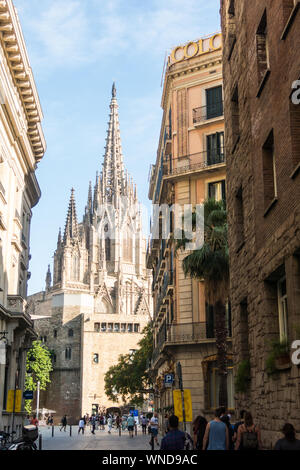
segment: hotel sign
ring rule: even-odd
[[[222,46],[222,37],[221,33],[219,33],[207,38],[201,39],[195,42],[190,42],[183,46],[179,46],[174,49],[169,57],[169,65],[180,62],[184,60],[203,55],[213,51],[220,50]]]

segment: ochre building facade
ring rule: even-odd
[[[30,310],[39,337],[52,352],[54,369],[51,375],[51,384],[47,392],[41,395],[41,408],[56,411],[55,420],[59,422],[65,413],[70,423],[77,423],[80,416],[99,412],[105,409],[122,405],[107,398],[104,388],[104,376],[109,367],[116,364],[120,355],[134,353],[142,336],[142,332],[151,319],[151,273],[145,267],[146,243],[142,233],[141,214],[135,187],[125,171],[121,144],[116,89],[113,87],[103,169],[100,175],[97,174],[94,192],[90,184],[86,208],[82,223],[77,222],[74,191],[72,191],[64,234],[59,233],[57,247],[54,256],[54,272],[52,285],[50,266],[46,278],[46,290],[29,297]]]
[[[245,392],[236,393],[236,408],[250,410],[256,423],[261,427],[264,447],[271,448],[280,436],[284,422],[291,422],[300,433],[300,369],[293,359],[292,343],[300,338],[300,175],[300,109],[299,100],[293,98],[293,83],[299,79],[300,59],[299,53],[300,3],[293,0],[235,1],[223,0],[221,4],[223,41],[223,67],[225,90],[225,127],[227,154],[227,204],[228,210],[232,316],[233,322],[233,344],[235,372],[238,376],[242,362],[250,365],[250,376],[244,376]]]
[[[151,169],[150,178],[149,198],[155,206],[179,207],[183,209],[185,205],[195,206],[202,203],[208,198],[225,199],[226,159],[224,140],[224,133],[222,61],[222,43],[220,33],[175,48],[169,56],[165,77],[162,100],[163,116],[156,163]],[[149,242],[147,258],[147,266],[153,270],[154,334],[154,351],[150,368],[154,385],[155,409],[161,411],[161,416],[170,411],[173,404],[173,389],[178,389],[177,362],[181,362],[184,388],[191,390],[193,414],[193,419],[199,414],[211,416],[218,405],[218,374],[216,360],[214,313],[211,307],[206,303],[204,293],[204,283],[184,276],[181,262],[188,252],[175,254],[174,234],[178,220],[176,209],[169,217],[166,236],[162,233],[166,218],[161,211],[160,217],[153,217],[152,226],[152,236]],[[230,338],[228,338],[228,377],[229,407],[233,408],[233,387],[230,351]],[[165,386],[164,381],[165,374],[173,374],[175,381],[172,387]],[[228,308],[228,331],[230,335],[230,312]],[[157,231],[157,223],[161,227]]]

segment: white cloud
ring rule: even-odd
[[[219,4],[218,0],[209,1],[188,0],[184,2],[177,0],[153,0],[145,2],[141,7],[141,2],[120,0],[44,0],[40,2],[36,0],[14,0],[20,12],[22,24],[26,22],[26,28],[35,39],[35,49],[33,53],[33,59],[47,68],[63,65],[69,65],[76,66],[101,60],[108,56],[115,56],[126,51],[133,54],[137,52],[153,56],[162,55],[165,50],[184,42],[198,37],[211,31],[206,29],[210,25],[209,18],[214,24],[219,24],[218,18],[211,17],[211,12],[215,10],[214,4]]]

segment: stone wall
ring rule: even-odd
[[[286,37],[282,37],[287,19],[286,8],[287,2],[282,1],[260,0],[235,2],[235,11],[229,15],[229,0],[222,0],[221,5],[223,40],[223,59],[227,161],[227,194],[231,272],[231,301],[232,305],[234,361],[237,366],[244,359],[250,359],[251,377],[247,394],[236,394],[237,409],[245,408],[251,411],[257,424],[261,426],[264,445],[268,448],[273,446],[285,422],[290,422],[300,431],[299,385],[300,381],[300,368],[291,364],[269,377],[266,370],[266,361],[270,353],[270,342],[279,338],[279,319],[277,295],[277,282],[285,272],[287,288],[288,326],[288,338],[289,346],[296,337],[295,325],[300,323],[299,273],[300,225],[300,185],[295,158],[300,159],[300,147],[296,158],[291,123],[292,116],[290,99],[292,82],[299,78],[300,16],[298,11]],[[262,78],[260,71],[261,52],[258,35],[267,24],[268,64]],[[266,172],[266,151],[274,155],[276,171],[275,179],[277,186],[273,192],[272,182]],[[274,140],[273,149],[268,148],[268,138],[271,134]],[[298,135],[300,129],[298,120]]]

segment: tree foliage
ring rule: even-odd
[[[204,243],[201,248],[190,253],[183,260],[183,268],[185,275],[193,278],[204,279],[205,285],[205,293],[206,299],[209,304],[214,306],[215,318],[215,329],[217,353],[217,358],[220,380],[219,401],[222,405],[227,406],[227,341],[226,314],[226,303],[229,297],[229,262],[228,237],[227,214],[224,201],[217,201],[213,199],[208,199],[204,205]],[[187,244],[192,238],[192,234],[182,232],[182,236],[177,242],[176,249],[185,250]],[[192,214],[192,227],[195,232],[196,215]]]
[[[115,402],[119,402],[120,397],[124,403],[140,404],[143,403],[143,390],[149,386],[150,380],[147,370],[147,365],[148,361],[151,357],[153,349],[153,336],[151,323],[143,331],[144,336],[140,342],[138,343],[139,347],[133,355],[129,354],[121,355],[118,363],[110,368],[105,375],[105,391],[108,398]]]
[[[36,391],[37,389],[37,383],[40,382],[40,390],[47,390],[47,385],[51,382],[50,377],[50,372],[53,370],[51,357],[52,355],[51,351],[40,341],[34,341],[31,348],[27,354],[26,367],[25,386],[25,390]],[[29,414],[31,411],[31,400],[25,400],[25,409]]]

